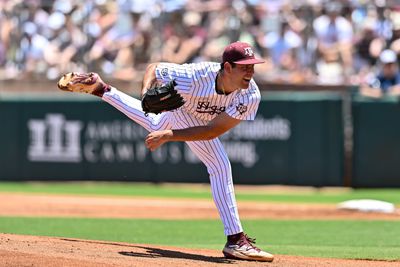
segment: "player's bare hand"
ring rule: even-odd
[[[170,130],[163,130],[161,131],[157,131],[149,133],[146,138],[145,141],[146,146],[152,151],[154,151],[159,147],[166,142],[168,142],[171,138],[173,134],[174,133]]]

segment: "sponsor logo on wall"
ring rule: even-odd
[[[50,113],[41,118],[30,119],[27,124],[30,138],[27,153],[28,159],[33,162],[54,162],[77,163],[84,161],[91,163],[145,162],[148,156],[156,163],[167,163],[176,164],[184,162],[191,164],[199,163],[198,158],[185,146],[184,148],[176,143],[170,143],[161,147],[152,153],[145,147],[144,140],[147,134],[146,130],[137,124],[129,120],[91,121],[86,122],[68,119],[65,115],[57,113]],[[258,115],[254,121],[244,121],[236,127],[220,137],[232,163],[239,163],[246,167],[253,167],[260,159],[257,150],[256,141],[287,141],[291,135],[291,125],[289,120],[280,117],[266,118]]]
[[[53,162],[80,162],[82,159],[81,155],[80,134],[82,127],[82,123],[79,121],[67,121],[63,114],[47,114],[44,119],[32,119],[28,121],[28,127],[30,134],[30,144],[28,148],[28,159],[32,161]]]

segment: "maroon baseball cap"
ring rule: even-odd
[[[222,60],[224,62],[232,62],[238,64],[258,64],[266,62],[264,60],[255,58],[254,52],[251,46],[247,43],[237,41],[239,42],[236,42],[232,43],[225,48],[223,53]]]

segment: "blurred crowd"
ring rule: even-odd
[[[271,82],[329,84],[359,84],[375,71],[379,63],[379,54],[388,47],[398,55],[400,51],[400,6],[393,0],[191,0],[54,0],[0,0],[0,80],[15,79],[58,79],[61,74],[70,71],[96,71],[109,78],[131,81],[139,81],[147,64],[151,62],[164,61],[179,63],[205,61],[220,61],[223,49],[228,43],[238,40],[247,42],[253,45],[260,56],[268,62],[257,67],[256,79]]]

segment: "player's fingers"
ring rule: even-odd
[[[153,151],[154,150],[151,143],[147,142],[145,142],[146,147],[150,150]]]
[[[150,134],[146,137],[145,142],[146,147],[152,151],[154,151],[156,148],[156,141],[154,137]]]
[[[149,148],[150,148],[151,142],[149,138],[150,137],[146,137],[145,142],[146,147]]]
[[[146,144],[146,146],[149,150],[154,151],[159,147],[157,145],[153,143],[148,143],[150,144]]]

